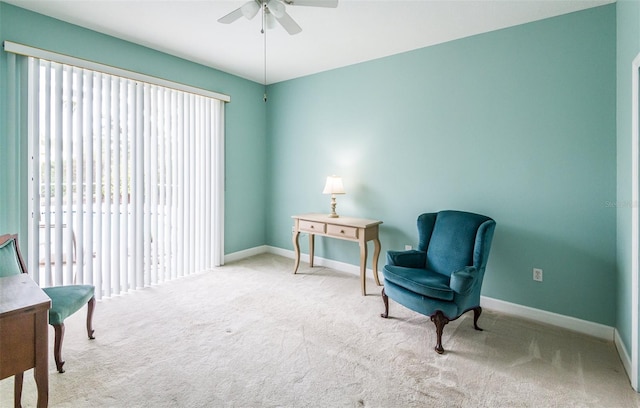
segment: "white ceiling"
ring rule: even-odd
[[[611,3],[616,0],[340,0],[336,9],[298,6],[287,6],[287,11],[304,30],[300,33],[291,37],[279,26],[267,32],[267,83],[273,83],[403,52],[481,33]],[[260,33],[261,21],[259,16],[250,21],[243,18],[229,25],[220,24],[216,20],[244,4],[246,0],[223,1],[215,0],[2,0],[9,3],[196,62],[258,82],[264,83],[264,36]]]

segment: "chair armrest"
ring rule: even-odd
[[[412,268],[424,268],[426,264],[426,252],[422,251],[414,250],[410,250],[406,251],[387,251],[387,264],[397,266]]]
[[[459,294],[465,295],[471,290],[474,285],[477,275],[477,271],[475,267],[471,266],[468,266],[460,270],[453,272],[451,275],[450,284],[450,288],[455,292]]]

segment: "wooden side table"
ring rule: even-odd
[[[51,300],[26,273],[0,278],[0,380],[15,375],[14,398],[15,407],[21,407],[21,400],[23,377],[23,372],[34,367],[34,375],[38,391],[37,408],[47,407],[48,403],[48,311],[51,306]]]
[[[305,214],[292,216],[295,222],[294,227],[293,242],[295,253],[294,275],[297,272],[300,260],[300,249],[298,239],[300,232],[309,233],[309,248],[310,266],[313,267],[314,255],[314,237],[318,235],[358,242],[360,247],[360,276],[362,295],[366,296],[366,275],[367,241],[374,241],[373,268],[373,275],[377,285],[381,286],[378,276],[378,260],[381,249],[379,238],[379,226],[383,221],[346,217],[332,218],[324,214]]]

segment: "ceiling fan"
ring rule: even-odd
[[[291,35],[299,33],[303,30],[286,11],[286,5],[293,6],[305,6],[335,8],[338,4],[338,0],[250,0],[240,7],[217,20],[221,23],[229,24],[237,20],[243,16],[248,19],[252,19],[262,8],[264,11],[264,18],[268,20],[269,15],[273,16],[284,29]]]

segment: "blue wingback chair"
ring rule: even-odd
[[[445,325],[470,310],[474,310],[474,326],[476,330],[481,330],[476,323],[481,313],[480,300],[481,288],[496,223],[493,219],[479,214],[457,211],[443,211],[436,213],[426,213],[419,216],[417,222],[419,237],[418,249],[406,251],[387,251],[387,265],[383,268],[384,286],[382,293],[385,311],[381,316],[387,319],[389,311],[388,297],[404,306],[421,314],[429,316],[436,326],[437,342],[434,350],[441,355],[444,351],[442,344],[442,333]]]
[[[94,339],[94,331],[92,327],[92,320],[95,303],[94,292],[96,288],[92,285],[67,285],[54,287],[43,288],[44,292],[51,298],[51,307],[49,311],[49,323],[54,329],[54,359],[59,373],[64,373],[63,363],[61,352],[65,329],[64,320],[87,304],[87,311],[86,328],[89,339]],[[0,278],[27,272],[26,266],[22,258],[19,248],[17,235],[13,234],[0,235]]]

